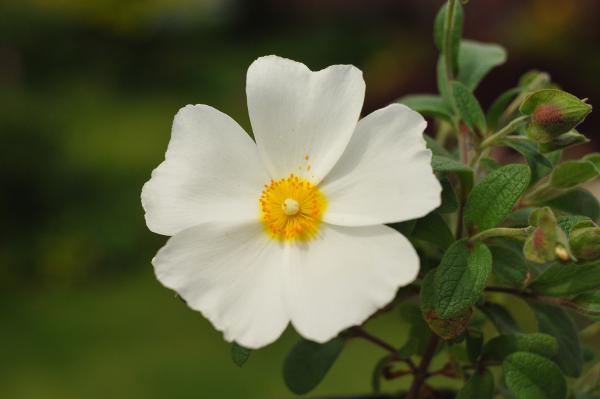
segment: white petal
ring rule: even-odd
[[[290,259],[286,294],[291,313],[292,324],[303,337],[318,342],[324,342],[334,337],[341,331],[351,326],[360,324],[376,311],[391,301],[394,297],[398,288],[408,284],[416,278],[419,268],[419,259],[414,249],[405,237],[387,226],[348,227],[323,224],[318,238],[303,245],[291,246]]]
[[[259,348],[277,340],[289,322],[283,299],[283,246],[271,239],[263,232],[263,227],[257,223],[240,225],[209,223],[187,229],[172,237],[153,260],[157,278],[166,286],[176,291],[192,309],[199,311],[212,322],[216,329],[223,331],[226,341],[235,341],[241,345],[250,348]]]
[[[352,138],[340,160],[319,186],[329,202],[324,218],[326,222],[339,225],[358,226],[398,222],[421,217],[441,205],[441,187],[432,170],[431,163],[431,152],[427,149],[422,134],[427,123],[419,114],[402,105],[394,104],[369,114],[360,121]]]
[[[171,138],[164,162],[153,171],[151,179],[145,184],[142,193],[142,203],[146,213],[146,221],[149,229],[159,234],[173,235],[189,227],[202,223],[216,221],[232,221],[257,220],[259,213],[258,201],[264,184],[270,179],[259,157],[255,143],[235,121],[225,114],[207,105],[188,105],[180,110],[174,118]]]
[[[338,160],[347,144],[358,121],[364,98],[365,86],[361,71],[350,65],[335,65],[317,72],[310,71],[304,64],[275,56],[268,56],[257,59],[249,68],[247,75],[247,91],[249,114],[257,144],[262,157],[273,178],[285,178],[291,173],[307,178],[316,183],[322,179]]]

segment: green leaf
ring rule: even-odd
[[[435,141],[431,136],[425,134],[424,136],[423,134],[424,140],[425,138],[427,148],[431,150],[433,155],[437,157],[437,155],[450,158],[451,154],[442,146]]]
[[[408,337],[406,341],[399,351],[401,356],[408,357],[418,354],[422,354],[425,349],[430,336],[430,332],[427,324],[424,319],[419,305],[411,302],[405,302],[400,305],[398,310],[400,315],[401,320],[405,322],[408,326]]]
[[[587,137],[573,129],[568,132],[560,135],[552,139],[552,141],[545,143],[540,143],[539,146],[540,152],[547,153],[553,151],[565,149],[573,146],[586,143],[590,141]]]
[[[583,160],[581,161],[567,161],[560,164],[556,167],[551,176],[551,185],[556,188],[569,189],[594,179],[600,174],[600,172],[592,162]]]
[[[487,112],[486,117],[487,123],[490,128],[497,130],[499,128],[498,123],[500,118],[506,109],[516,96],[521,93],[522,89],[518,87],[514,87],[502,93],[492,104],[489,108]]]
[[[595,321],[600,321],[600,291],[596,291],[590,292],[583,293],[577,296],[571,300],[575,310],[579,313]]]
[[[433,300],[434,308],[441,318],[455,317],[465,311],[478,300],[483,291],[492,266],[492,257],[488,247],[481,243],[475,243],[471,249],[465,240],[454,242],[446,252],[436,272],[434,280],[434,295]]]
[[[588,370],[584,376],[577,380],[573,387],[573,391],[575,392],[575,399],[598,399],[600,396],[600,362],[597,363]]]
[[[432,155],[432,167],[435,172],[461,172],[473,174],[473,169],[459,161],[447,157],[436,155]]]
[[[475,362],[480,356],[483,344],[483,332],[479,329],[470,327],[467,328],[465,336],[466,340],[466,345],[467,353],[471,362]]]
[[[468,127],[470,131],[478,131],[485,135],[487,132],[487,123],[481,107],[478,101],[463,83],[456,81],[451,81],[450,85],[452,93],[452,97],[459,113],[462,119]]]
[[[594,164],[599,171],[600,169],[600,153],[590,153],[592,154],[588,154],[582,158],[582,160],[590,162]]]
[[[441,179],[442,191],[442,203],[437,210],[437,212],[444,214],[457,212],[459,205],[458,200],[455,192],[450,181],[446,178]]]
[[[386,367],[395,357],[391,355],[386,355],[377,362],[372,372],[371,379],[371,386],[374,393],[379,393],[381,389],[381,375]]]
[[[413,231],[416,226],[417,220],[415,219],[416,220],[405,221],[407,222],[394,223],[388,224],[388,226],[399,232],[406,237],[410,237],[411,236]]]
[[[424,241],[429,242],[438,246],[444,250],[454,242],[454,237],[450,229],[443,218],[436,212],[432,212],[423,218],[418,220],[415,228],[412,233],[412,238],[418,239]]]
[[[326,343],[320,344],[302,339],[294,346],[288,354],[284,362],[283,373],[284,380],[288,388],[293,392],[297,394],[303,394],[307,393],[313,389],[320,383],[336,360],[343,348],[345,341],[343,338],[336,338]]]
[[[453,69],[456,70],[458,66],[458,61],[461,33],[462,35],[463,20],[464,19],[462,6],[459,1],[456,1],[452,17],[448,22],[448,7],[447,3],[442,6],[436,16],[434,24],[434,41],[438,49],[443,55],[447,50],[450,54]],[[449,29],[450,34],[449,37],[449,43],[445,43],[444,40],[445,32]],[[446,26],[450,21],[450,27]],[[448,48],[445,47],[449,44]]]
[[[493,260],[492,266],[493,272],[499,282],[516,288],[522,288],[523,286],[528,269],[526,262],[521,253],[513,249],[501,246],[491,246],[490,248]]]
[[[454,159],[437,155],[432,155],[432,167],[434,172],[442,174],[454,172],[458,176],[465,191],[469,192],[473,186],[474,176],[472,168]]]
[[[567,215],[569,216],[564,216],[558,219],[557,223],[562,230],[569,236],[570,236],[572,230],[576,227],[591,227],[595,226],[591,219],[589,217],[577,215]]]
[[[521,154],[526,160],[531,170],[532,175],[531,182],[534,182],[550,173],[550,172],[554,166],[546,157],[539,152],[537,144],[532,141],[512,138],[508,137],[501,141],[499,144],[507,146],[512,148]]]
[[[456,399],[494,399],[494,380],[493,376],[489,371],[484,369],[485,370],[476,370],[474,373],[461,390],[457,393]]]
[[[506,384],[510,391],[514,393],[517,399],[565,399],[567,390],[566,382],[564,378],[556,364],[542,356],[533,353],[523,352],[517,352],[506,357],[503,363],[503,368]]]
[[[422,282],[420,295],[421,301],[421,309],[423,317],[433,332],[444,339],[451,339],[457,337],[463,332],[472,316],[472,310],[470,307],[464,312],[454,317],[442,319],[434,309],[434,282],[437,269],[432,269],[425,277]]]
[[[422,94],[420,95],[410,95],[400,98],[397,102],[405,105],[417,112],[423,115],[445,119],[449,121],[452,119],[453,112],[449,105],[442,97],[435,95]]]
[[[506,308],[499,304],[487,301],[482,305],[478,307],[490,320],[494,325],[499,332],[505,334],[521,332],[521,329],[516,322],[510,313]]]
[[[571,214],[587,216],[593,221],[597,221],[600,216],[600,204],[594,195],[582,188],[578,188],[569,191],[546,202],[549,205],[554,208]]]
[[[600,289],[600,262],[582,265],[557,263],[552,265],[546,269],[530,284],[529,288],[535,292],[543,295],[552,296],[564,296],[573,295],[591,290]]]
[[[478,185],[474,187],[469,196],[465,208],[464,219],[464,223],[470,235],[495,227],[510,213],[513,207],[528,186],[530,177],[530,170],[526,165],[512,164],[503,167],[493,172],[484,178]]]
[[[570,317],[564,310],[558,307],[540,303],[535,303],[529,302],[537,319],[540,332],[553,336],[557,340],[558,346],[558,354],[554,357],[554,361],[559,365],[565,375],[572,377],[577,377],[581,374],[583,361],[581,347],[578,334],[577,329]]]
[[[491,69],[506,62],[507,55],[505,49],[498,45],[478,42],[469,40],[462,40],[460,44],[458,61],[459,65],[458,80],[462,82],[468,88],[472,91],[477,87],[480,82]]]
[[[232,360],[237,366],[242,367],[249,357],[251,353],[251,350],[240,345],[234,342],[231,347],[231,356]]]
[[[488,174],[502,167],[502,165],[496,161],[497,160],[491,158],[485,157],[480,160],[480,164],[484,171]]]
[[[484,347],[482,356],[487,360],[498,361],[502,361],[506,357],[515,352],[528,352],[537,354],[545,357],[551,359],[557,354],[558,346],[556,339],[549,335],[541,333],[535,333],[531,334],[512,334],[500,335],[488,341]]]

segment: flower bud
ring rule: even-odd
[[[592,107],[583,100],[563,91],[554,89],[545,89],[536,92],[528,96],[521,106],[520,111],[527,115],[531,115],[531,122],[527,129],[530,138],[540,143],[548,143],[557,137],[569,131],[582,122],[591,111]]]
[[[535,228],[524,244],[523,251],[525,258],[533,262],[540,263],[546,263],[558,259],[563,262],[571,260],[572,258],[567,237],[564,231],[560,228],[552,211],[548,206],[534,210],[531,214],[529,220],[530,225]]]
[[[600,259],[600,227],[594,226],[596,227],[590,227],[580,228],[572,231],[570,238],[570,244],[572,252],[578,259],[585,260],[593,260]]]

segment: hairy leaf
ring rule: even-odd
[[[593,221],[597,221],[600,216],[600,204],[594,195],[582,188],[578,188],[569,191],[546,202],[550,206],[554,208],[571,214],[587,216]]]
[[[492,253],[493,263],[492,262],[493,272],[499,282],[517,288],[522,288],[524,283],[528,268],[525,260],[520,252],[513,249],[501,246],[491,246],[490,249]]]
[[[440,118],[448,120],[452,120],[453,111],[445,100],[439,95],[419,94],[417,95],[410,95],[400,98],[397,102],[405,105],[423,115]]]
[[[531,352],[551,359],[557,354],[558,346],[556,339],[549,335],[541,333],[534,333],[532,334],[506,334],[495,337],[486,343],[483,350],[483,357],[488,360],[501,361],[506,357],[515,352]]]
[[[558,345],[558,352],[554,359],[560,367],[565,375],[572,377],[577,377],[581,374],[583,361],[581,347],[577,330],[572,320],[566,312],[561,308],[545,304],[537,303],[530,303],[537,319],[540,332],[548,334],[556,338]]]
[[[591,290],[600,289],[600,262],[596,262],[583,265],[555,263],[543,271],[531,284],[529,288],[535,292],[543,295],[552,296],[567,296],[577,294]]]
[[[509,311],[503,306],[499,304],[487,301],[482,305],[478,307],[490,320],[494,325],[499,332],[504,334],[515,333],[522,331],[514,319]]]
[[[456,81],[452,81],[450,85],[452,92],[452,98],[461,117],[471,132],[477,130],[485,135],[487,131],[487,123],[482,109],[478,101],[463,83]]]
[[[492,257],[488,247],[481,243],[475,243],[471,249],[465,240],[454,242],[446,252],[436,272],[434,280],[434,293],[433,300],[434,308],[441,318],[447,318],[459,315],[475,303],[483,291],[492,266]]]
[[[433,332],[444,339],[451,339],[457,337],[463,332],[472,316],[472,309],[469,308],[456,316],[443,319],[438,314],[434,308],[434,281],[437,268],[429,272],[425,277],[422,282],[420,295],[421,299],[421,309],[423,317]]]
[[[336,338],[326,343],[320,344],[302,339],[291,350],[288,354],[285,360],[283,370],[284,381],[290,390],[297,394],[304,394],[312,390],[320,383],[336,360],[343,348],[345,341],[343,338]]]
[[[448,5],[447,3],[442,6],[436,16],[434,24],[434,41],[439,51],[443,53],[449,52],[453,70],[457,70],[461,33],[462,35],[463,19],[463,10],[461,4],[457,0],[452,14],[452,18],[448,21]],[[444,43],[445,32],[449,29],[450,33],[449,38],[449,43]],[[448,26],[448,22],[450,22],[450,26]]]
[[[504,63],[507,57],[505,49],[496,44],[483,43],[469,40],[461,40],[460,45],[458,60],[459,67],[458,78],[466,87],[473,91],[489,71],[495,67]]]
[[[504,220],[506,216],[510,213],[514,205],[528,186],[530,177],[530,170],[526,165],[512,164],[503,167],[493,172],[484,178],[478,185],[474,187],[469,196],[465,207],[464,220],[467,230],[471,235],[494,227]]]
[[[415,228],[412,233],[413,238],[428,242],[438,246],[444,250],[454,242],[454,237],[450,229],[443,218],[436,212],[432,212],[423,218],[418,220]]]
[[[494,399],[494,380],[493,376],[489,371],[484,369],[485,370],[476,370],[463,387],[457,394],[456,399]]]
[[[566,161],[558,165],[554,170],[551,176],[550,184],[555,188],[566,189],[572,188],[594,179],[600,174],[600,172],[592,162],[581,160],[583,161]]]
[[[567,390],[566,382],[557,365],[551,361],[544,357],[533,353],[523,352],[517,352],[506,357],[503,363],[503,368],[507,387],[513,392],[517,399],[565,399]]]
[[[242,367],[249,357],[251,353],[251,350],[240,345],[234,342],[231,347],[231,356],[232,360],[237,366]]]

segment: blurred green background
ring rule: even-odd
[[[152,170],[163,159],[174,113],[187,103],[207,103],[234,117],[244,128],[249,129],[244,90],[246,67],[260,55],[275,54],[302,61],[314,70],[337,63],[353,63],[363,70],[367,86],[365,114],[407,93],[435,92],[435,53],[430,30],[441,0],[5,0],[0,3],[0,225],[0,398],[292,398],[283,384],[280,371],[283,358],[296,337],[292,330],[272,346],[253,354],[242,370],[230,363],[229,346],[200,314],[191,311],[155,280],[149,260],[166,239],[146,230],[138,193]],[[497,94],[515,84],[520,75],[533,67],[547,71],[567,90],[579,96],[600,99],[600,3],[593,0],[472,0],[466,7],[465,37],[500,43],[509,50],[509,62],[483,82],[477,93],[487,106]],[[383,353],[361,342],[352,342],[314,396],[369,391],[371,367]],[[397,344],[403,343],[403,328],[393,311],[368,327]],[[592,139],[600,127],[600,115],[592,114],[580,129]]]

